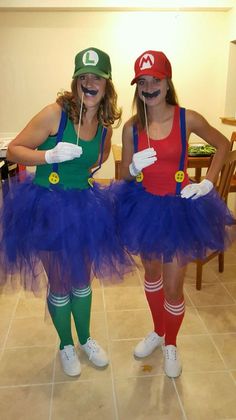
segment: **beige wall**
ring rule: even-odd
[[[234,4],[233,2],[234,7],[229,11],[230,20],[229,33],[229,40],[236,40],[236,0],[234,0]]]
[[[1,99],[0,106],[0,134],[20,131],[30,118],[46,104],[54,101],[57,91],[63,88],[69,88],[73,69],[74,56],[81,49],[94,45],[110,53],[113,69],[113,79],[119,95],[119,102],[123,108],[123,122],[129,117],[131,112],[131,104],[134,88],[129,84],[133,74],[133,64],[136,57],[146,49],[163,50],[171,60],[173,67],[173,79],[182,105],[196,110],[205,115],[209,122],[229,135],[233,128],[221,124],[219,117],[224,113],[229,45],[229,40],[233,31],[235,16],[234,12],[189,12],[185,11],[159,12],[62,12],[12,12],[0,12],[0,67],[1,71],[0,84]],[[100,172],[100,177],[112,177],[114,173],[113,160],[111,156]],[[121,128],[114,130],[113,143],[121,143]]]
[[[227,83],[226,91],[225,106],[225,115],[236,118],[236,7],[230,11],[229,15],[230,19],[229,22],[229,31],[228,60]],[[236,131],[236,126],[235,129]]]

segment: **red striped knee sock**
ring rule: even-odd
[[[173,304],[168,303],[166,299],[165,298],[164,307],[165,329],[165,345],[172,345],[176,346],[176,341],[177,335],[183,320],[185,311],[185,307],[184,298],[179,303]]]
[[[159,279],[152,281],[148,281],[145,277],[144,286],[146,296],[152,316],[153,321],[154,325],[154,330],[159,336],[163,336],[165,332],[164,323],[164,296],[162,278],[161,276]]]

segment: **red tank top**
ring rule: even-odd
[[[172,126],[170,133],[167,137],[160,140],[156,140],[150,139],[150,147],[153,147],[157,153],[157,161],[142,171],[144,177],[142,183],[146,190],[151,193],[157,195],[175,194],[176,190],[176,184],[175,175],[179,168],[182,149],[180,121],[180,108],[176,105],[174,112],[174,116]],[[145,150],[148,146],[148,141],[146,131],[142,130],[139,134],[138,139],[138,151]],[[186,171],[187,165],[187,152],[184,161],[184,179],[181,185],[181,189],[189,183],[189,179]]]

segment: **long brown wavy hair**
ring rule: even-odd
[[[100,104],[97,114],[98,121],[104,126],[108,126],[113,125],[117,120],[116,127],[118,127],[121,122],[122,109],[117,106],[117,95],[112,81],[109,79],[106,81],[105,94]],[[71,91],[59,92],[56,102],[67,112],[68,116],[73,122],[74,124],[78,124],[79,120],[80,106],[81,102],[78,95],[77,86],[77,78],[72,80],[71,87]],[[83,103],[83,115],[86,113],[86,108]],[[83,117],[81,122],[83,124]]]
[[[133,100],[132,106],[133,114],[134,114],[132,118],[134,123],[135,125],[136,123],[140,130],[141,130],[145,128],[145,117],[143,101],[140,98],[138,92],[138,87],[136,84],[136,88]],[[169,88],[166,95],[166,102],[171,105],[179,105],[177,94],[175,88],[171,79],[167,79],[168,88]]]

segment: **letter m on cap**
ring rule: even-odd
[[[141,58],[139,64],[140,69],[143,70],[149,68],[151,68],[153,66],[154,62],[154,58],[152,54],[144,54]]]

